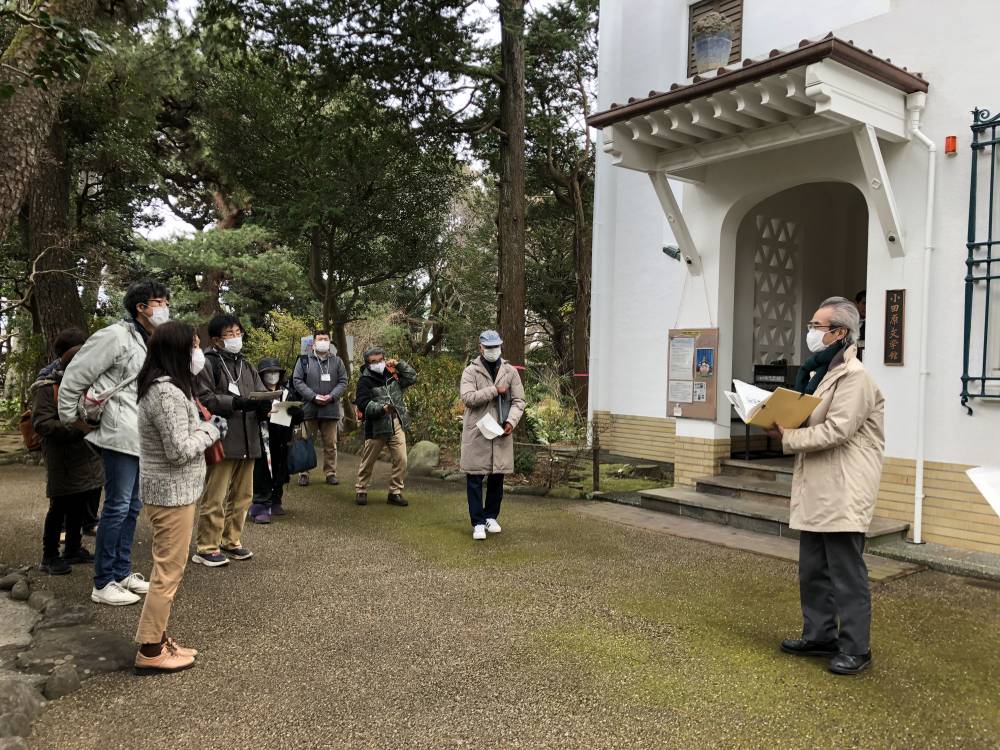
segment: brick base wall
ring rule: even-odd
[[[924,480],[924,497],[922,517],[922,537],[924,541],[938,543],[963,549],[1000,554],[1000,519],[964,473],[970,466],[926,461]],[[886,457],[875,514],[879,516],[913,523],[916,469],[914,460]]]
[[[717,475],[720,471],[720,461],[729,457],[731,449],[731,441],[727,438],[713,440],[709,439],[677,436],[675,440],[674,465],[674,483],[678,486],[693,486],[696,478]]]

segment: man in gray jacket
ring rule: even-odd
[[[331,347],[330,331],[319,330],[314,333],[312,352],[299,358],[294,369],[292,381],[295,391],[302,400],[305,422],[309,434],[315,438],[317,432],[322,436],[324,463],[323,468],[327,484],[335,485],[339,483],[337,476],[337,443],[339,422],[342,417],[341,399],[348,386],[348,376],[344,363]],[[300,486],[308,485],[308,473],[301,473],[299,479]]]
[[[147,339],[155,327],[169,320],[169,292],[161,283],[147,279],[129,286],[123,303],[129,317],[94,333],[65,370],[58,398],[59,419],[66,425],[74,425],[86,433],[85,439],[100,450],[105,474],[105,497],[96,536],[94,586],[91,597],[94,602],[112,605],[126,605],[138,602],[149,586],[144,577],[131,571],[131,550],[137,519],[142,507],[139,490],[139,440],[137,422],[137,388],[135,380],[145,360]],[[106,401],[99,423],[91,424],[80,419],[80,402],[83,395],[98,396],[110,392],[114,393]]]

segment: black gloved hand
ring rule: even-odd
[[[288,415],[290,416],[293,427],[294,426],[301,424],[304,419],[304,412],[302,408],[296,406],[288,408]]]
[[[273,406],[273,402],[268,400],[263,401],[258,401],[252,402],[254,405],[254,409],[257,413],[258,417],[266,416],[271,410]]]
[[[260,403],[241,396],[237,396],[233,398],[233,409],[241,411],[253,411],[257,409],[257,405]]]

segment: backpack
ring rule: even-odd
[[[308,362],[308,355],[299,355],[285,384],[288,392],[286,397],[288,401],[300,401],[304,402],[305,400],[297,391],[294,385],[294,373],[300,362],[306,369]]]
[[[26,409],[20,416],[18,422],[18,427],[25,445],[29,452],[36,452],[41,450],[41,438],[34,429],[33,422],[33,413],[31,409]],[[58,404],[58,383],[53,383],[54,399]]]

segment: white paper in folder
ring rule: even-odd
[[[475,424],[480,431],[488,440],[492,440],[504,434],[504,430],[490,413],[488,413]]]
[[[998,516],[1000,516],[1000,468],[994,467],[979,467],[967,470],[967,475],[987,501]]]

